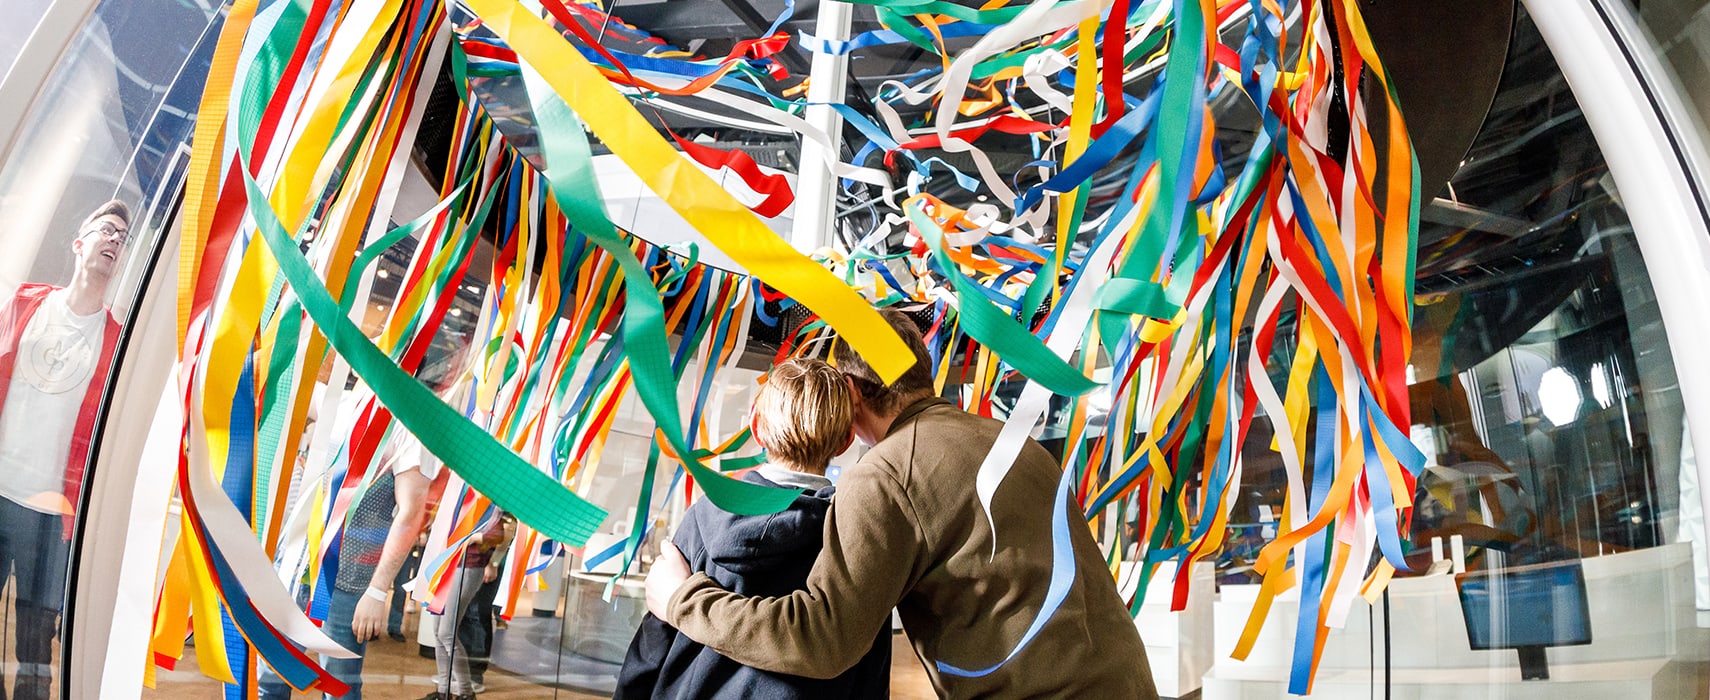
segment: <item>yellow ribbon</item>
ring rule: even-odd
[[[541,73],[551,87],[606,145],[695,229],[754,276],[814,311],[856,349],[882,379],[893,382],[914,363],[913,355],[879,315],[839,279],[792,248],[688,159],[670,146],[618,91],[552,27],[513,0],[467,0],[464,4],[476,14],[524,60]]]

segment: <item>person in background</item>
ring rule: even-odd
[[[403,587],[417,575],[425,542],[425,531],[418,536],[417,541],[394,579],[387,628],[388,637],[393,641],[401,643],[406,641],[402,628],[404,613],[409,602],[409,592]]]
[[[443,466],[403,425],[393,422],[376,462],[381,470],[358,501],[351,505],[339,542],[337,568],[328,598],[328,613],[322,628],[329,638],[357,654],[353,659],[321,658],[325,670],[350,687],[343,700],[361,700],[366,643],[386,634],[389,615],[389,592],[425,525],[429,490]],[[444,397],[458,375],[449,359],[441,363],[425,363],[415,372],[415,377]],[[289,686],[263,663],[258,673],[260,700],[284,700],[290,696]],[[353,416],[352,441],[360,440],[361,416]]]
[[[485,518],[485,526],[465,546],[451,584],[451,597],[442,613],[434,617],[436,673],[434,679],[435,690],[424,696],[423,700],[466,700],[474,698],[476,693],[471,672],[470,653],[459,634],[462,621],[484,583],[497,581],[498,575],[494,555],[508,545],[512,531],[505,526],[508,515],[495,510]]]
[[[797,359],[784,362],[772,370],[756,398],[752,418],[753,435],[767,450],[769,462],[743,478],[752,483],[797,489],[802,492],[788,508],[772,515],[740,516],[723,511],[704,498],[690,507],[673,538],[697,574],[741,595],[775,596],[803,590],[819,553],[834,490],[824,474],[831,459],[853,443],[853,407],[848,384],[836,370],[817,360]],[[889,627],[861,630],[861,639],[849,639],[847,646],[858,660],[842,666],[837,673],[811,678],[747,666],[735,655],[726,655],[674,630],[657,615],[646,615],[627,653],[614,698],[810,698],[819,699],[888,697],[891,647]]]
[[[126,203],[114,199],[99,206],[83,220],[70,244],[75,262],[69,285],[23,284],[0,307],[0,576],[10,575],[14,582],[17,672],[11,697],[20,700],[50,697],[53,685],[52,649],[64,603],[70,539],[94,425],[120,330],[105,301],[130,235],[130,211]]]
[[[516,530],[516,518],[508,513],[502,513],[503,540],[492,553],[483,573],[483,581],[468,609],[464,613],[458,627],[458,637],[468,653],[472,690],[476,693],[485,692],[484,678],[485,673],[490,664],[495,624],[495,602],[500,589],[500,579],[510,541],[514,538]]]
[[[855,433],[872,447],[841,479],[825,528],[825,544],[803,590],[785,594],[757,594],[733,589],[715,577],[695,572],[668,543],[648,574],[645,593],[649,610],[687,636],[750,667],[822,678],[836,676],[862,658],[873,635],[887,628],[894,607],[940,697],[1157,698],[1145,650],[1081,510],[1071,503],[1060,514],[1055,496],[1063,468],[1040,444],[1028,439],[990,503],[990,522],[974,486],[981,464],[999,435],[1002,423],[970,414],[935,396],[929,356],[917,326],[898,310],[884,309],[882,315],[912,351],[916,364],[888,385],[844,342],[834,346],[836,364],[854,390]],[[1061,514],[1070,517],[1066,544],[1073,556],[1067,589],[1054,611],[1046,609],[1054,579],[1054,555],[1058,550],[1050,524]],[[1048,611],[1037,631],[1029,626]],[[1027,634],[1032,640],[1010,656]]]

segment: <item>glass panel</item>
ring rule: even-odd
[[[22,125],[18,142],[0,171],[0,214],[7,222],[0,237],[0,417],[0,573],[7,577],[2,630],[12,699],[58,696],[61,617],[67,599],[66,580],[72,557],[70,539],[87,470],[93,426],[104,405],[102,395],[114,363],[121,320],[126,318],[151,249],[156,247],[188,160],[187,142],[200,90],[200,77],[205,74],[219,15],[211,8],[190,2],[103,2],[74,37]],[[9,69],[23,41],[46,7],[41,1],[5,2],[6,37],[0,47],[0,68]]]
[[[1332,630],[1318,674],[1317,692],[1365,696],[1369,684],[1386,682],[1403,695],[1431,686],[1457,688],[1448,695],[1517,696],[1522,677],[1599,678],[1605,685],[1566,686],[1550,692],[1562,697],[1687,697],[1708,680],[1703,670],[1710,643],[1693,615],[1693,561],[1680,524],[1691,520],[1692,453],[1683,446],[1683,410],[1660,313],[1626,213],[1596,142],[1552,57],[1522,9],[1494,106],[1459,173],[1422,212],[1411,384],[1414,441],[1429,458],[1415,497],[1409,560],[1415,572],[1399,574],[1373,616],[1351,615],[1346,629]],[[1254,431],[1246,446],[1249,487],[1234,511],[1241,518],[1219,560],[1218,656],[1205,693],[1286,679],[1286,648],[1266,657],[1263,647],[1245,664],[1226,659],[1246,614],[1256,586],[1249,564],[1282,506],[1284,478],[1266,432]],[[1279,603],[1268,624],[1293,630],[1293,606]]]
[[[11,0],[0,7],[0,27],[5,27],[6,31],[0,31],[0,78],[4,78],[16,61],[34,30],[46,12],[51,0]]]
[[[1704,143],[1710,144],[1710,2],[1702,0],[1628,0],[1624,6],[1634,11],[1644,32],[1643,37],[1668,70],[1670,78]]]
[[[1379,697],[1379,683],[1458,696],[1518,696],[1523,674],[1543,666],[1556,679],[1598,680],[1558,692],[1570,697],[1689,697],[1706,684],[1710,640],[1692,614],[1692,558],[1683,540],[1692,520],[1692,456],[1683,441],[1681,402],[1660,314],[1620,198],[1593,137],[1547,48],[1522,12],[1493,112],[1452,185],[1426,204],[1420,240],[1412,437],[1431,460],[1420,485],[1410,538],[1416,572],[1399,577],[1384,600],[1329,636],[1317,688],[1324,695]],[[654,435],[648,417],[632,399],[620,405],[616,426],[580,491],[615,515],[582,553],[549,552],[536,558],[541,587],[524,586],[513,608],[492,613],[505,596],[483,584],[452,624],[486,691],[525,697],[605,697],[613,689],[622,655],[641,617],[639,573],[617,578],[618,560],[589,563],[629,534]],[[1148,631],[1170,623],[1183,646],[1215,639],[1203,696],[1280,696],[1287,677],[1294,609],[1280,599],[1253,655],[1243,664],[1227,658],[1255,597],[1251,559],[1275,534],[1285,483],[1266,422],[1257,421],[1245,447],[1246,475],[1228,542],[1211,571],[1195,572],[1189,617],[1140,620]],[[367,645],[361,678],[372,697],[416,697],[431,689],[433,632],[442,620],[392,588],[388,634]],[[739,369],[721,376],[722,404],[705,429],[726,436],[741,426],[757,373]],[[664,514],[644,542],[636,572],[643,572],[682,510],[671,470],[660,470],[651,503]],[[219,685],[199,674],[192,653],[144,697],[213,696]],[[372,331],[393,302],[411,254],[407,246],[384,257],[368,321]],[[448,356],[468,340],[483,282],[475,282],[437,342]],[[901,645],[893,673],[895,695],[914,698],[925,679]],[[1107,535],[1123,537],[1131,559],[1138,534],[1113,523]],[[1169,586],[1159,583],[1148,597],[1167,610]],[[419,546],[399,579],[422,565]],[[110,123],[134,122],[128,104]],[[490,83],[496,101],[508,86]]]

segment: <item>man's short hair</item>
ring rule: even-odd
[[[101,217],[111,215],[120,218],[128,228],[131,223],[131,209],[123,200],[114,199],[106,202],[98,207],[84,220],[79,228],[79,234],[86,233],[93,224]]]
[[[786,360],[774,367],[755,399],[753,411],[755,436],[772,457],[799,469],[822,472],[831,459],[848,447],[853,423],[853,401],[848,383],[838,371],[822,361],[804,358]]]
[[[833,355],[838,370],[854,380],[855,390],[873,413],[884,415],[901,410],[906,402],[933,395],[935,387],[931,373],[932,362],[919,328],[902,311],[888,307],[877,310],[907,346],[915,359],[915,363],[894,382],[886,385],[868,363],[847,343],[840,340],[834,346]]]

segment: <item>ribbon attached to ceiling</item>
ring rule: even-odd
[[[1237,653],[1247,652],[1277,592],[1304,586],[1291,689],[1308,689],[1326,630],[1344,620],[1355,595],[1374,597],[1402,561],[1416,458],[1399,426],[1409,425],[1405,383],[1417,187],[1403,130],[1373,144],[1352,81],[1369,74],[1385,87],[1392,125],[1402,125],[1393,94],[1352,3],[1301,3],[1309,30],[1292,71],[1283,69],[1284,4],[1262,1],[1048,2],[974,7],[922,0],[873,1],[887,30],[822,50],[856,50],[864,42],[911,42],[945,58],[944,65],[886,85],[873,119],[848,105],[834,105],[870,142],[831,172],[892,191],[888,173],[858,166],[876,151],[912,162],[909,187],[918,192],[947,170],[968,191],[990,190],[1000,201],[962,211],[926,197],[909,200],[902,216],[879,216],[855,253],[823,256],[845,272],[842,281],[787,248],[665,141],[608,82],[642,92],[715,101],[811,139],[828,140],[790,112],[803,103],[772,94],[758,76],[783,44],[771,31],[717,61],[689,60],[621,22],[611,28],[627,40],[659,47],[642,54],[605,49],[584,34],[607,16],[586,5],[545,4],[583,48],[509,0],[476,0],[471,7],[503,41],[465,35],[456,46],[458,78],[522,75],[543,125],[544,180],[509,151],[469,148],[456,181],[502,201],[493,276],[480,323],[488,360],[473,409],[503,449],[524,460],[551,445],[548,482],[590,482],[615,408],[632,380],[661,427],[662,443],[722,505],[746,500],[721,486],[701,414],[718,357],[728,357],[741,330],[707,309],[757,300],[746,282],[709,275],[637,246],[607,221],[587,168],[586,125],[688,219],[783,293],[783,303],[805,302],[851,339],[869,331],[868,355],[905,362],[847,286],[864,283],[871,298],[931,302],[938,383],[961,370],[966,405],[990,413],[1008,366],[1028,380],[975,485],[986,502],[1055,393],[1071,396],[1064,482],[1057,497],[1137,516],[1147,536],[1140,589],[1164,559],[1184,570],[1220,549],[1242,473],[1241,446],[1259,409],[1272,421],[1288,484],[1280,534],[1255,563],[1265,585]],[[327,2],[270,5],[261,22],[317,34],[329,15],[345,22],[324,47],[296,37],[236,54],[249,90],[277,93],[223,125],[208,121],[210,149],[192,176],[188,318],[214,318],[186,331],[180,346],[213,360],[199,380],[214,440],[198,458],[226,475],[215,488],[254,479],[247,523],[258,530],[280,511],[261,496],[290,478],[267,462],[289,453],[322,348],[293,293],[299,281],[337,290],[344,304],[374,249],[352,261],[366,208],[378,208],[400,121],[392,109],[410,93],[390,80],[418,69],[419,27],[389,37],[371,27],[394,15],[424,21],[395,2],[364,0],[338,16]],[[466,270],[472,231],[434,224],[390,314],[380,346],[410,369],[449,302],[442,295]],[[172,591],[195,591],[199,620],[228,617],[239,636],[251,622],[219,599],[242,600],[245,567],[221,569],[226,545],[209,509],[173,561]],[[246,203],[236,185],[251,174],[284,233],[316,214],[325,232],[311,250],[327,277],[279,282],[264,250],[238,235]],[[1225,182],[1218,126],[1208,105],[1244,93],[1260,116],[1261,130],[1234,183]],[[763,195],[762,212],[787,207],[787,187],[771,189],[753,161],[678,139],[691,160],[736,174]],[[1024,137],[1034,160],[1005,173],[972,144],[992,130]],[[694,406],[685,420],[675,390],[696,347],[704,358]],[[784,330],[783,354],[824,335],[827,324],[812,317]],[[869,250],[906,223],[921,235],[913,255]],[[1278,335],[1295,341],[1282,392],[1268,373]],[[529,532],[507,585],[518,586],[546,544]],[[374,445],[353,443],[344,480],[360,486]],[[217,300],[229,247],[246,297]],[[910,129],[894,104],[938,105],[927,126]],[[1091,394],[1105,391],[1112,406],[1101,434],[1087,423]],[[1021,87],[1069,117],[1061,122],[1029,115]],[[1161,66],[1164,73],[1143,100],[1125,94],[1123,86]],[[1249,14],[1239,51],[1219,42],[1239,10]],[[596,333],[617,330],[587,373],[580,359]],[[438,531],[448,543],[468,535],[473,509]],[[932,149],[964,151],[979,177],[953,168]],[[302,244],[263,227],[263,244],[282,253]],[[198,640],[230,640],[216,625],[198,625]],[[948,40],[979,35],[974,47],[951,55]],[[236,156],[225,150],[258,127],[263,132]],[[679,330],[689,340],[673,354],[661,339]],[[470,207],[447,187],[447,214]],[[1308,452],[1327,462],[1306,481]],[[1361,565],[1376,551],[1384,560],[1369,577]],[[1109,382],[1087,378],[1092,366],[1109,367]],[[304,194],[339,190],[329,206]],[[582,236],[563,236],[561,213]],[[636,537],[651,519],[638,507]],[[259,413],[240,401],[258,393]],[[479,187],[470,176],[493,164]]]
[[[512,0],[471,0],[466,4],[530,65],[534,65],[568,107],[686,221],[750,274],[815,310],[873,365],[875,372],[888,381],[900,376],[913,360],[903,344],[864,301],[818,265],[795,251],[699,170],[686,165],[645,119],[548,25]]]

